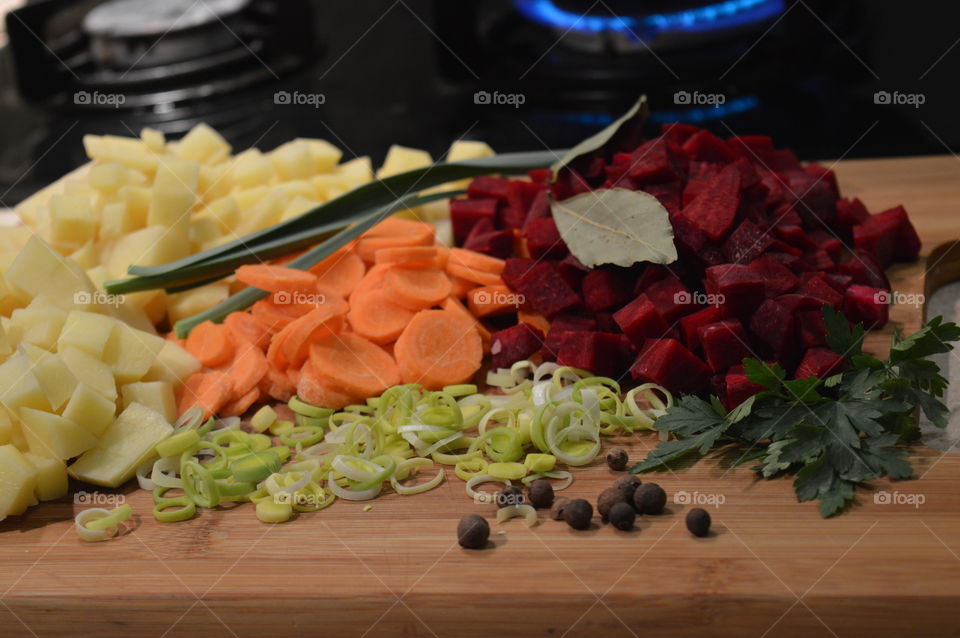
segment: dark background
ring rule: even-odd
[[[0,53],[0,199],[8,206],[84,161],[81,139],[84,133],[132,134],[147,124],[176,137],[203,120],[221,130],[239,150],[252,145],[267,149],[297,136],[324,137],[344,149],[347,156],[371,154],[377,162],[392,142],[427,149],[438,157],[454,138],[484,139],[499,151],[567,147],[598,129],[629,106],[639,93],[648,93],[653,109],[651,131],[662,121],[690,121],[722,134],[770,134],[779,145],[793,147],[803,159],[850,158],[947,153],[960,147],[956,83],[960,73],[960,4],[925,0],[915,2],[784,0],[786,16],[738,29],[696,35],[681,42],[660,42],[656,34],[640,33],[644,44],[613,45],[606,37],[556,32],[519,14],[512,0],[353,0],[346,2],[280,0],[284,16],[273,12],[265,0],[266,11],[248,25],[229,23],[235,33],[237,61],[223,67],[199,68],[182,77],[176,67],[154,66],[150,75],[150,44],[138,46],[148,53],[136,66],[146,80],[120,85],[111,82],[90,56],[91,42],[81,32],[79,20],[98,0],[41,0],[7,20],[12,40]],[[678,10],[711,2],[609,0],[605,3],[552,0],[564,10],[605,16]],[[99,89],[130,96],[121,109],[75,104],[75,91]],[[690,109],[673,103],[676,90],[724,94],[725,107]],[[321,107],[275,105],[273,95],[278,90],[324,94]],[[477,90],[523,95],[523,107],[473,103]],[[874,104],[875,91],[923,94],[922,106]]]

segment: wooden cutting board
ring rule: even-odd
[[[70,501],[46,503],[0,525],[0,635],[10,638],[76,636],[118,637],[431,636],[697,636],[935,636],[960,634],[960,490],[960,457],[917,448],[914,458],[918,480],[895,483],[876,481],[877,493],[900,503],[874,503],[874,494],[861,492],[859,505],[836,519],[821,520],[814,504],[797,504],[789,480],[758,481],[748,469],[729,470],[711,461],[681,472],[650,475],[670,493],[712,501],[713,535],[696,540],[684,529],[683,518],[690,505],[668,503],[668,513],[640,521],[637,530],[626,534],[601,525],[580,533],[545,518],[530,530],[518,519],[494,528],[492,549],[466,552],[455,544],[455,527],[461,515],[476,512],[493,517],[492,506],[474,506],[455,477],[431,493],[414,497],[387,496],[374,501],[372,511],[343,501],[326,510],[277,527],[260,524],[247,503],[228,511],[207,511],[188,523],[161,525],[152,520],[149,493],[125,491],[137,515],[135,530],[107,543],[86,544],[73,531],[72,516],[85,506]],[[904,202],[924,242],[924,254],[960,235],[960,161],[951,156],[913,159],[843,162],[837,170],[845,195],[861,197],[873,212]],[[594,499],[615,477],[603,464],[580,470],[566,496]],[[899,292],[922,292],[924,265],[920,263],[893,268],[890,278]],[[921,320],[919,309],[894,307],[891,318],[912,332]],[[644,434],[621,442],[638,460],[657,440]],[[936,266],[940,282],[951,277],[960,262],[951,252]],[[881,355],[889,330],[869,340]]]

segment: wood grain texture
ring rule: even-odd
[[[473,511],[492,516],[492,506],[474,506],[455,477],[431,493],[414,497],[384,496],[366,513],[359,504],[342,503],[282,526],[266,526],[256,521],[249,503],[228,511],[208,511],[187,523],[164,526],[153,521],[147,492],[125,493],[138,516],[135,530],[107,543],[85,544],[73,533],[71,516],[84,506],[68,502],[46,503],[0,525],[0,635],[11,638],[74,635],[106,638],[134,636],[336,636],[725,636],[943,636],[960,634],[960,492],[960,457],[917,448],[914,458],[918,481],[876,483],[876,490],[923,497],[923,505],[877,504],[868,492],[851,511],[831,520],[821,520],[814,505],[796,503],[790,480],[758,481],[748,469],[729,470],[712,460],[680,472],[649,475],[672,495],[680,491],[724,501],[712,509],[714,534],[704,540],[691,537],[682,522],[689,505],[669,503],[667,513],[640,521],[637,530],[626,534],[601,525],[580,533],[545,518],[530,530],[518,519],[494,528],[491,549],[466,552],[454,543],[458,518]],[[861,197],[873,212],[904,202],[921,234],[925,256],[943,242],[959,238],[960,162],[951,157],[845,162],[837,168],[844,194]],[[592,499],[616,477],[603,465],[580,470],[566,495]],[[923,291],[923,264],[894,267],[891,277],[900,292]],[[657,441],[648,435],[620,441],[636,460]],[[909,332],[921,321],[918,309],[895,308],[891,316]],[[869,338],[880,354],[890,331]]]

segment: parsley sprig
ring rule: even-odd
[[[664,469],[684,457],[702,457],[718,446],[740,455],[734,465],[759,460],[755,468],[765,479],[787,473],[795,475],[794,486],[799,502],[819,499],[821,516],[832,517],[854,500],[856,486],[886,475],[893,479],[910,479],[914,473],[903,444],[916,440],[919,432],[915,416],[918,407],[935,426],[945,428],[949,412],[940,399],[948,383],[935,363],[925,357],[952,350],[951,342],[960,340],[960,326],[937,317],[906,339],[898,331],[894,334],[889,356],[885,361],[862,351],[865,332],[861,324],[851,327],[845,317],[833,308],[823,307],[828,346],[846,359],[845,371],[824,379],[812,378],[787,380],[784,368],[752,359],[743,360],[748,380],[765,388],[728,413],[716,396],[707,401],[688,394],[655,423],[656,429],[671,433],[674,437],[661,443],[630,470],[635,473]]]

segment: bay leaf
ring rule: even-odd
[[[622,131],[626,134],[632,133],[631,129],[641,126],[649,111],[646,95],[641,95],[631,108],[619,118],[600,131],[580,142],[572,148],[559,160],[551,166],[552,176],[554,180],[562,169],[580,158],[604,149]]]
[[[561,236],[574,256],[587,267],[610,264],[626,267],[644,261],[659,264],[673,263],[678,257],[668,212],[656,198],[648,193],[620,188],[592,190],[560,202],[551,202],[551,211]]]

